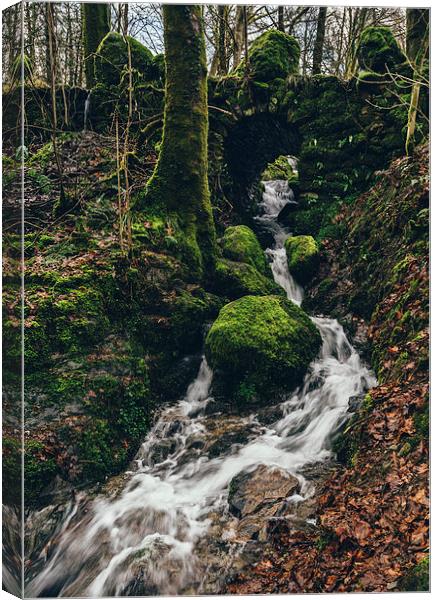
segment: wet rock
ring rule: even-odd
[[[242,445],[246,444],[252,439],[259,435],[263,429],[258,423],[247,418],[225,414],[226,415],[216,415],[208,418],[204,423],[207,431],[208,441],[205,451],[210,458],[215,458],[229,452],[234,445]]]
[[[299,206],[298,202],[294,201],[291,201],[284,206],[280,212],[277,217],[278,222],[284,226],[288,226],[289,220],[291,215],[297,210]]]
[[[243,518],[275,504],[281,502],[299,490],[299,481],[293,476],[283,469],[261,465],[253,471],[249,473],[242,473],[233,478],[230,484],[228,500],[230,513],[240,518]]]
[[[257,417],[258,421],[263,425],[270,425],[274,423],[283,418],[283,410],[280,404],[274,406],[266,407],[258,412]]]
[[[351,396],[348,401],[348,412],[352,413],[356,411],[360,406],[362,402],[365,397],[365,393],[360,394],[355,396]]]
[[[214,458],[218,456],[222,455],[228,452],[234,444],[246,444],[249,439],[249,432],[242,430],[234,432],[228,432],[212,443],[208,450],[208,454],[209,458]]]
[[[259,511],[244,518],[239,523],[237,529],[237,537],[241,542],[249,539],[253,540],[266,541],[267,537],[267,530],[270,520],[278,517],[285,508],[285,504],[282,500],[270,506],[264,506]]]
[[[150,453],[149,460],[150,464],[155,465],[160,463],[167,459],[171,454],[173,454],[176,448],[176,444],[174,440],[168,439],[164,439],[159,442],[152,450]]]

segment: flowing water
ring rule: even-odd
[[[91,99],[91,92],[89,92],[86,98],[85,103],[84,109],[83,130],[84,132],[87,131],[88,122],[89,118],[90,107]]]
[[[331,459],[330,441],[346,418],[349,399],[365,391],[376,383],[372,374],[361,362],[339,323],[332,319],[317,317],[312,319],[320,331],[323,342],[319,357],[310,367],[302,386],[277,406],[277,418],[267,425],[262,424],[259,415],[229,416],[213,410],[214,400],[209,396],[212,374],[204,358],[196,378],[187,391],[185,398],[175,406],[165,409],[142,445],[131,468],[112,492],[89,498],[83,493],[63,509],[62,516],[28,570],[27,596],[93,596],[219,593],[219,582],[241,547],[235,534],[235,518],[229,514],[227,500],[229,484],[234,476],[262,465],[285,469],[299,480],[299,490],[288,502],[296,504],[303,502],[314,493],[314,484],[303,475],[308,466],[323,463]],[[275,280],[285,289],[288,298],[300,305],[304,293],[289,274],[283,243],[289,233],[277,223],[277,215],[286,203],[294,201],[287,182],[272,181],[264,184],[262,225],[270,230],[275,240],[274,247],[267,250]],[[29,518],[28,529],[37,528],[42,516],[35,513]],[[232,443],[211,451],[230,432],[234,435]],[[225,547],[219,559],[217,547]]]

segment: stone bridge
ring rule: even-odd
[[[251,214],[254,203],[251,198],[266,165],[280,155],[293,155],[299,158],[299,195],[307,203],[318,203],[321,211],[325,210],[325,203],[341,199],[366,188],[373,172],[384,167],[390,159],[404,152],[404,129],[407,122],[409,87],[400,90],[404,103],[398,107],[398,91],[383,71],[402,72],[405,60],[391,32],[385,28],[372,28],[366,38],[362,38],[358,51],[360,70],[359,75],[347,81],[331,76],[304,77],[298,74],[299,48],[293,37],[275,30],[268,31],[254,41],[251,47],[249,69],[243,63],[230,75],[217,79],[209,78],[210,133],[209,139],[211,190],[218,205],[220,193],[226,195],[241,212]],[[117,110],[121,123],[126,119],[127,101],[126,81],[121,75],[128,57],[124,40],[117,34],[111,33],[101,42],[95,64],[97,85],[90,92],[91,108],[86,126],[97,131],[105,131],[113,127],[113,114]],[[134,39],[132,61],[135,75],[133,128],[138,134],[138,154],[144,146],[152,146],[160,140],[164,95],[164,73],[162,56],[155,57]],[[25,117],[28,136],[46,137],[50,127],[48,88],[25,87]],[[88,91],[77,88],[57,91],[57,111],[62,130],[80,131],[84,126],[84,109]],[[12,140],[17,132],[19,99],[19,88],[4,97],[4,124],[6,140]]]

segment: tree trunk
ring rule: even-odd
[[[315,75],[321,73],[321,70],[323,51],[325,34],[327,7],[320,7],[319,10],[317,22],[317,29],[315,42],[313,56],[313,61],[312,74]]]
[[[218,15],[219,19],[218,26],[218,72],[221,76],[227,73],[226,42],[226,7],[223,5],[218,5]]]
[[[82,30],[84,54],[86,88],[91,89],[95,83],[94,70],[94,55],[101,41],[109,31],[110,27],[110,4],[92,3],[82,3]]]
[[[285,32],[284,17],[284,7],[285,6],[281,5],[279,6],[278,7],[278,30]]]
[[[408,114],[408,119],[406,141],[405,149],[408,156],[411,152],[415,143],[415,135],[417,115],[419,106],[422,77],[424,66],[429,55],[429,9],[407,9],[407,13],[406,20],[407,24],[406,43],[406,50],[407,56],[413,67],[413,84]]]
[[[128,3],[124,3],[123,17],[122,30],[124,34],[124,35],[128,35],[128,19],[129,9],[129,5]]]
[[[182,257],[197,278],[215,266],[215,235],[207,176],[208,101],[207,94],[207,74],[206,57],[201,6],[195,5],[174,5],[164,4],[163,9],[166,68],[166,85],[163,135],[161,149],[156,167],[147,187],[145,203],[166,207],[184,236],[179,241]]]
[[[420,56],[422,48],[426,48],[426,53],[428,56],[428,50],[429,46],[428,42],[429,34],[429,9],[406,9],[406,54],[412,65],[420,62]]]
[[[366,26],[369,8],[364,7],[353,10],[352,8],[349,8],[349,17],[350,21],[349,30],[349,37],[346,62],[345,77],[348,78],[352,77],[356,73],[357,67],[357,55],[356,51],[361,34]]]
[[[244,16],[244,7],[241,5],[237,5],[236,12],[234,34],[233,64],[233,68],[237,67],[241,61],[242,54],[244,43],[244,25],[245,21]]]

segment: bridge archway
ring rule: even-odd
[[[258,184],[262,173],[269,163],[273,162],[280,155],[298,155],[301,147],[301,137],[296,127],[287,123],[286,118],[270,113],[258,113],[241,118],[228,130],[223,144],[224,160],[228,174],[232,181],[232,197],[238,211],[247,216],[253,216],[259,196],[260,189]]]

